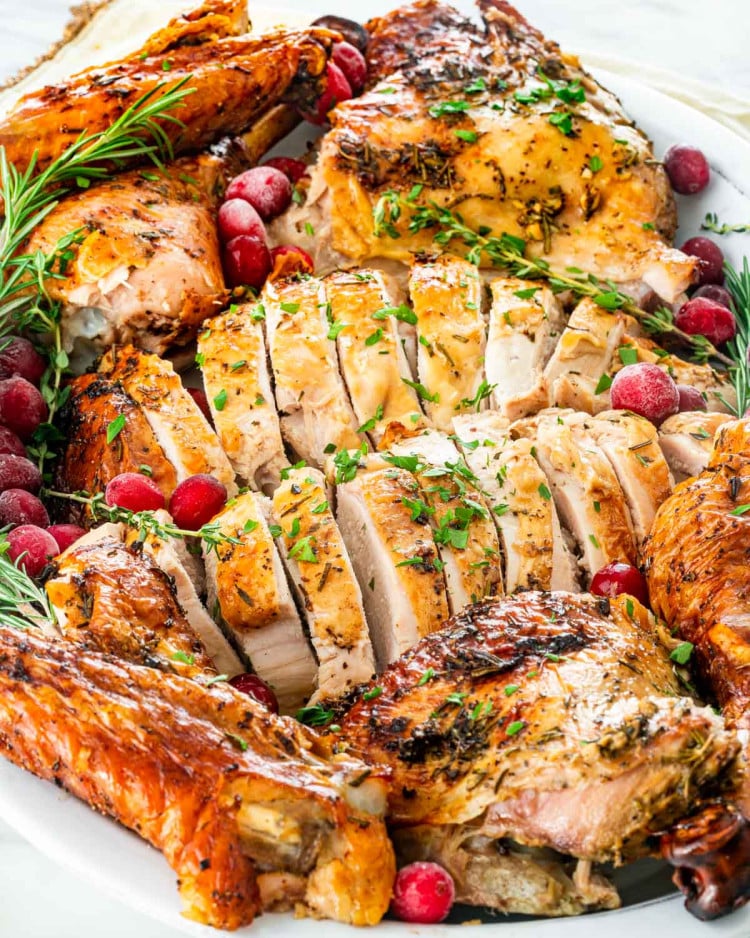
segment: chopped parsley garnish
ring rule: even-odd
[[[347,324],[342,322],[335,322],[330,325],[327,335],[327,338],[332,341],[335,341],[343,329],[346,328]]]
[[[546,484],[542,483],[538,486],[538,491],[542,498],[548,501],[551,499],[551,494],[550,490]]]
[[[602,393],[610,388],[613,380],[608,374],[602,374],[596,386],[595,391],[597,395]]]
[[[403,383],[415,390],[419,398],[434,403],[438,403],[440,399],[439,392],[431,393],[428,390],[423,384],[402,377],[401,379]]]
[[[595,154],[590,159],[589,164],[589,168],[592,173],[596,173],[602,170],[603,166],[603,161],[599,155]]]
[[[459,407],[474,407],[478,413],[481,409],[481,403],[490,396],[497,385],[495,384],[490,385],[486,380],[482,380],[473,398],[469,399],[462,399],[460,403]]]
[[[360,426],[357,430],[358,433],[367,433],[372,431],[383,418],[384,414],[384,409],[382,403],[377,407],[375,415]]]
[[[192,667],[195,663],[195,656],[181,651],[177,651],[171,656],[172,660],[180,662]]]
[[[398,320],[409,324],[416,325],[418,321],[417,317],[413,310],[404,303],[397,307],[385,307],[378,310],[373,313],[371,318],[378,320],[384,320],[391,315]]]
[[[125,427],[126,419],[125,414],[120,414],[107,425],[106,438],[108,444],[111,444]]]
[[[531,287],[529,288],[521,289],[513,292],[515,297],[524,300],[532,299],[541,287]],[[510,325],[510,316],[505,321]]]
[[[382,328],[378,328],[378,329],[367,337],[364,342],[365,346],[371,347],[382,340],[384,334]]]
[[[519,685],[513,684],[509,684],[504,688],[504,692],[505,696],[511,696],[519,690]]]
[[[638,360],[638,354],[637,349],[631,346],[623,346],[618,349],[618,354],[621,361],[624,365],[636,364]]]
[[[383,692],[383,688],[380,686],[376,686],[363,693],[362,698],[365,701],[369,701],[375,699],[380,696]]]
[[[463,114],[472,108],[471,102],[454,100],[439,103],[431,106],[428,111],[431,117],[437,118],[441,118],[447,115]]]
[[[431,680],[435,675],[435,670],[430,666],[422,675],[416,686],[423,686]]]
[[[289,556],[303,562],[314,563],[318,563],[319,559],[312,545],[312,537],[309,536],[298,539],[295,543],[289,550]]]
[[[228,396],[226,391],[227,390],[223,389],[214,397],[213,402],[215,407],[217,411],[223,411],[226,405]]]
[[[680,665],[686,665],[690,659],[695,646],[689,642],[682,642],[670,653],[670,659]]]
[[[519,733],[525,726],[525,722],[520,720],[516,720],[509,724],[506,729],[506,735],[513,736]]]
[[[475,131],[460,129],[458,129],[454,131],[455,136],[467,143],[474,143],[477,141],[479,134]]]
[[[326,708],[319,704],[301,708],[296,714],[296,719],[300,722],[310,727],[323,726],[330,724],[334,717],[334,711]]]
[[[279,304],[282,311],[286,313],[293,314],[298,312],[300,308],[300,303],[296,302],[283,302]]]

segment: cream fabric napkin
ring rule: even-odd
[[[605,56],[594,52],[579,51],[579,55],[585,65],[593,69],[601,68],[628,77],[632,77],[704,113],[726,126],[750,142],[750,99],[732,95],[717,87],[680,76],[668,70],[646,65],[642,62],[628,59]]]

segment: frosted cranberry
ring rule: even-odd
[[[173,492],[169,504],[169,510],[178,527],[191,531],[197,531],[224,508],[227,498],[227,491],[224,485],[212,476],[207,474],[196,474],[182,481]]]
[[[240,235],[249,235],[262,241],[266,240],[266,230],[260,215],[248,201],[238,198],[230,198],[221,205],[218,214],[218,228],[221,239],[225,243]]]
[[[356,95],[362,91],[365,83],[367,72],[366,60],[358,48],[347,42],[335,44],[332,51],[332,60],[343,73],[349,84],[352,92]]]
[[[261,165],[276,169],[284,173],[293,185],[299,182],[307,173],[309,167],[303,161],[292,158],[291,157],[274,157],[267,160]]]
[[[701,393],[698,389],[692,386],[681,384],[677,384],[679,399],[679,412],[706,411],[707,407],[706,402]]]
[[[703,298],[711,300],[729,309],[732,309],[733,303],[733,299],[729,291],[723,286],[716,284],[707,284],[699,287],[693,294],[691,298]]]
[[[22,442],[16,434],[6,427],[0,425],[0,455],[5,454],[10,454],[22,457],[26,457],[26,450]]]
[[[448,916],[455,898],[455,889],[452,877],[444,868],[434,862],[416,862],[403,867],[398,873],[395,881],[391,906],[391,910],[400,920],[412,923],[433,924],[440,923]]]
[[[710,239],[699,236],[690,239],[683,244],[680,250],[684,253],[699,259],[698,272],[699,276],[698,284],[721,284],[724,280],[724,256],[720,247]]]
[[[86,534],[86,530],[74,524],[59,524],[48,526],[47,531],[56,540],[57,546],[60,554]]]
[[[624,562],[613,562],[600,569],[591,580],[590,592],[595,595],[612,598],[622,594],[627,594],[632,596],[644,605],[648,605],[649,601],[647,586],[644,578],[637,568]]]
[[[21,376],[34,385],[38,386],[47,366],[43,357],[37,352],[29,341],[22,337],[14,337],[9,340],[0,340],[0,380],[16,375]]]
[[[6,491],[10,489],[21,489],[33,493],[39,492],[42,482],[42,477],[36,465],[26,458],[10,454],[1,454],[0,459],[0,492]]]
[[[295,272],[308,273],[312,274],[314,271],[314,262],[308,253],[299,247],[291,245],[282,245],[276,247],[271,250],[271,256],[272,266],[276,266],[276,260],[280,257],[285,259],[284,264],[284,272],[290,274]]]
[[[7,525],[15,526],[29,524],[46,528],[49,523],[49,517],[46,509],[42,502],[34,495],[23,489],[8,489],[0,493],[0,527]]]
[[[351,44],[364,53],[369,43],[369,34],[366,28],[359,23],[350,19],[344,17],[333,15],[324,15],[313,21],[312,25],[326,28],[339,33]]]
[[[137,512],[142,511],[155,511],[165,508],[165,499],[157,485],[150,479],[140,473],[126,472],[114,477],[107,485],[105,491],[105,501],[107,505],[114,506]]]
[[[679,412],[679,393],[676,385],[670,375],[652,363],[637,363],[624,366],[616,375],[610,389],[611,406],[616,409],[629,410],[646,418],[657,426],[668,417]]]
[[[281,214],[291,202],[292,188],[290,180],[281,170],[268,166],[258,166],[244,172],[237,176],[230,184],[226,193],[226,199],[242,199],[249,203],[258,213],[262,219],[269,220]]]
[[[8,555],[13,562],[18,561],[18,566],[24,569],[29,576],[38,577],[50,560],[58,554],[58,546],[54,538],[45,529],[29,524],[25,524],[11,530],[6,536],[9,544]]]
[[[271,259],[269,250],[265,242],[247,235],[241,235],[231,240],[226,246],[222,254],[225,275],[231,287],[245,285],[258,289],[262,287],[271,269]]]
[[[210,422],[212,422],[212,415],[207,397],[204,391],[196,388],[186,388],[186,389],[206,419]]]
[[[232,677],[229,681],[230,685],[239,691],[251,697],[264,706],[270,711],[274,713],[279,713],[279,705],[275,694],[271,688],[262,680],[257,675],[249,673],[243,673]]]
[[[728,308],[704,297],[690,299],[680,308],[675,316],[675,324],[678,328],[691,335],[702,335],[709,339],[714,345],[720,345],[734,337],[736,330],[736,323],[734,315]]]
[[[346,77],[340,68],[334,62],[328,61],[326,75],[327,81],[325,90],[318,100],[314,114],[306,113],[302,116],[310,122],[317,125],[322,125],[326,123],[328,113],[339,103],[352,98],[352,89]]]
[[[18,376],[14,376],[4,380],[0,380],[0,421],[19,437],[23,440],[29,439],[42,422],[46,420],[48,413],[48,409],[38,389],[25,378]]]
[[[686,145],[674,145],[667,150],[664,159],[664,165],[672,186],[676,192],[686,195],[698,193],[707,187],[710,177],[710,169],[705,156],[699,149]]]

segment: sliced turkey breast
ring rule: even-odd
[[[509,421],[497,411],[486,411],[477,415],[465,415],[454,418],[456,434],[468,466],[477,477],[502,543],[504,560],[505,589],[508,594],[520,589],[552,589],[577,590],[576,563],[562,536],[558,517],[547,478],[534,456],[532,442],[526,439],[510,440]]]
[[[247,660],[255,672],[275,690],[282,712],[294,712],[308,699],[315,686],[317,666],[286,578],[285,572],[265,516],[264,496],[248,491],[234,500],[215,519],[221,532],[237,542],[221,543],[213,549],[205,551],[209,608],[216,619],[225,623],[241,656]]]
[[[262,323],[265,314],[262,304],[245,304],[210,320],[199,336],[197,360],[202,371],[204,385],[218,436],[236,474],[252,488],[270,492],[279,482],[282,469],[289,465],[285,452],[268,367]]]
[[[657,509],[671,494],[673,481],[668,465],[658,444],[658,433],[656,427],[644,418],[630,412],[619,410],[602,412],[595,417],[585,420],[583,425],[609,460],[615,472],[627,502],[638,547],[650,531]]]
[[[561,306],[550,289],[517,279],[496,279],[490,283],[491,299],[485,366],[486,381],[492,388],[490,405],[512,420],[534,413],[550,404],[549,393],[543,373],[563,329],[565,321]]]
[[[715,435],[719,427],[733,418],[727,414],[712,412],[683,412],[670,417],[661,424],[658,435],[659,444],[676,482],[698,475],[705,469],[713,449]]]
[[[221,674],[231,677],[245,670],[238,656],[219,627],[207,612],[200,599],[193,579],[194,575],[184,542],[180,540],[160,538],[150,534],[141,541],[138,531],[127,527],[124,532],[126,544],[134,550],[141,550],[169,577],[174,587],[178,602],[195,634],[200,638],[217,671]],[[171,519],[167,512],[156,512],[162,521]]]
[[[113,348],[103,356],[99,365],[99,371],[123,387],[127,394],[139,405],[167,459],[174,466],[177,482],[195,474],[204,473],[212,475],[226,486],[228,493],[232,495],[237,491],[232,467],[220,444],[219,439],[194,401],[183,386],[171,363],[130,346]]]
[[[394,467],[370,470],[366,468],[337,486],[337,520],[361,588],[378,670],[383,669],[424,636],[440,628],[449,615],[444,577],[429,523],[422,516],[416,518],[408,503],[419,498],[419,489],[415,480],[407,471]]]
[[[603,566],[614,561],[635,562],[636,554],[627,505],[621,487],[609,462],[575,412],[550,409],[530,418],[514,423],[511,429],[512,435],[532,440],[534,454],[549,480],[553,496],[562,521],[575,538],[581,552],[581,565],[587,581]]]
[[[446,432],[451,432],[453,415],[482,406],[485,387],[483,369],[486,339],[486,328],[482,313],[482,282],[476,266],[462,259],[448,255],[441,255],[433,260],[417,260],[412,267],[409,279],[409,291],[417,320],[418,344],[418,372],[425,412],[436,427]]]
[[[407,306],[396,304],[381,272],[376,270],[359,270],[351,272],[339,271],[328,276],[324,283],[336,340],[341,369],[361,431],[366,433],[376,446],[389,422],[423,423],[424,419],[416,392],[407,382],[413,379],[399,335],[398,326],[400,319],[410,322],[414,314]]]
[[[552,405],[593,413],[609,408],[609,396],[607,392],[610,384],[608,377],[615,351],[620,344],[625,331],[626,321],[625,316],[607,311],[588,298],[583,298],[574,309],[551,357],[544,371]]]
[[[375,672],[374,658],[359,586],[342,537],[328,501],[325,478],[321,472],[311,468],[289,469],[273,496],[272,507],[273,522],[281,531],[277,544],[309,626],[311,640],[319,662],[316,699],[344,696],[354,685],[368,681]]]
[[[414,517],[429,519],[443,564],[450,609],[453,615],[469,604],[502,592],[502,572],[500,548],[496,529],[482,495],[478,479],[467,465],[454,442],[440,431],[427,430],[389,445],[389,453],[383,458],[399,460],[416,458],[420,461],[416,476],[422,497],[408,502]]]
[[[326,313],[327,303],[321,282],[312,278],[290,278],[266,283],[260,298],[266,317],[266,335],[275,381],[275,394],[284,438],[301,458],[318,467],[323,466],[327,449],[357,448],[361,441],[356,431],[358,424],[339,373],[336,350]]]

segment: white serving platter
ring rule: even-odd
[[[57,863],[90,882],[93,889],[109,895],[184,934],[206,938],[218,932],[182,918],[174,875],[161,855],[136,836],[65,793],[0,759],[0,816],[31,843]],[[699,147],[708,155],[713,174],[709,188],[698,197],[679,199],[680,225],[677,244],[698,233],[706,212],[715,212],[723,222],[750,222],[750,145],[704,115],[637,82],[601,70],[596,73],[601,82],[621,97],[627,111],[653,139],[657,156],[674,142],[688,142]],[[647,861],[627,867],[618,877],[626,905],[621,910],[567,919],[506,920],[499,918],[473,926],[468,934],[483,938],[633,938],[678,935],[683,938],[747,938],[750,933],[750,907],[711,925],[698,922],[682,909],[682,898],[668,891],[668,875],[662,865]],[[353,938],[363,931],[328,921],[298,920],[289,915],[265,915],[239,934],[252,934],[260,938]],[[362,20],[388,10],[398,0],[353,0],[324,7],[316,2],[298,0],[296,14],[302,20],[329,11]],[[445,938],[467,934],[455,924],[417,926],[385,921],[370,933],[388,938]],[[735,265],[750,252],[750,234],[733,234],[720,240],[726,255]],[[296,155],[303,137],[293,138],[276,148],[276,152]],[[453,917],[457,924],[477,920],[473,910],[459,910]],[[459,7],[470,9],[466,2],[456,2]],[[277,8],[271,17],[282,16]]]

